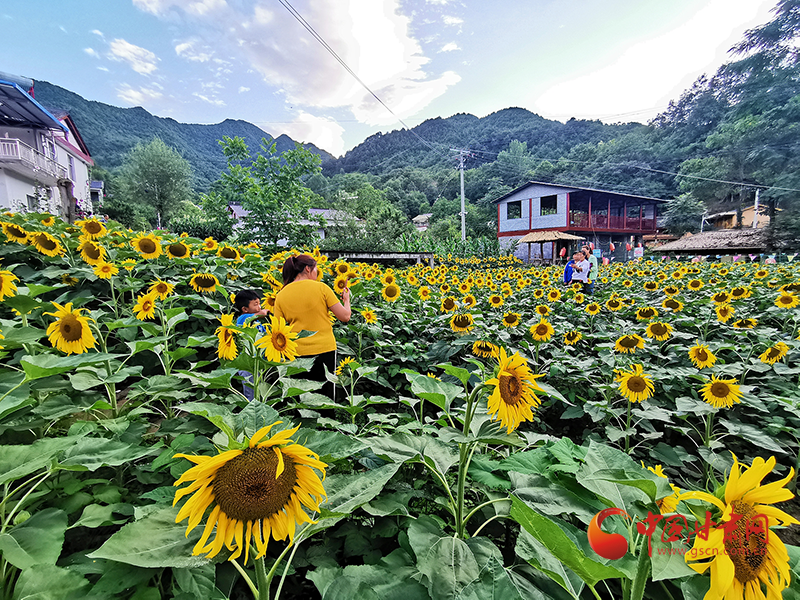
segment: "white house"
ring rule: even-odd
[[[50,212],[72,221],[80,211],[91,214],[90,183],[89,170],[93,163],[89,152],[68,113],[48,110],[33,98],[33,80],[0,73],[0,210]]]

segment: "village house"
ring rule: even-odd
[[[749,228],[753,227],[753,220],[756,219],[756,228],[763,228],[769,225],[770,219],[767,208],[762,203],[759,207],[757,218],[755,205],[751,205],[741,210],[742,215],[741,226],[745,228]],[[737,227],[737,210],[732,210],[708,215],[704,217],[705,228],[713,229],[731,229]]]
[[[575,237],[591,242],[606,257],[612,260],[623,260],[632,255],[633,249],[641,245],[645,236],[655,234],[662,220],[661,213],[666,200],[597,189],[531,181],[493,201],[497,206],[497,238],[506,247],[513,240],[522,241],[525,236],[537,232],[555,232],[549,235],[535,235],[528,238],[536,241],[532,248],[523,242],[517,249],[516,254],[522,260],[552,261],[577,243]]]
[[[93,161],[86,146],[69,114],[63,111],[49,110],[35,100],[32,80],[0,73],[0,209],[16,212],[50,212],[70,221],[74,220],[77,210],[92,213],[90,171]]]

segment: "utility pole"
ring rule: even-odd
[[[459,153],[460,184],[461,196],[461,238],[464,242],[466,238],[466,225],[465,218],[466,214],[465,203],[464,180],[464,156],[469,154],[466,150],[460,149],[451,149],[451,150]]]
[[[754,213],[752,225],[752,228],[757,228],[758,218],[759,205],[760,193],[760,189],[756,187],[755,196],[754,209]],[[463,190],[463,185],[462,188]]]

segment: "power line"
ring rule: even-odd
[[[386,104],[374,93],[333,49],[314,29],[287,0],[278,0],[290,13],[340,64],[363,88],[393,116],[412,134],[421,142],[432,150],[438,153],[435,147],[420,136],[408,125]]]

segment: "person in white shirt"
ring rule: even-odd
[[[582,252],[576,251],[573,256],[574,266],[573,264],[572,282],[580,282],[585,287],[588,281],[591,265]]]

